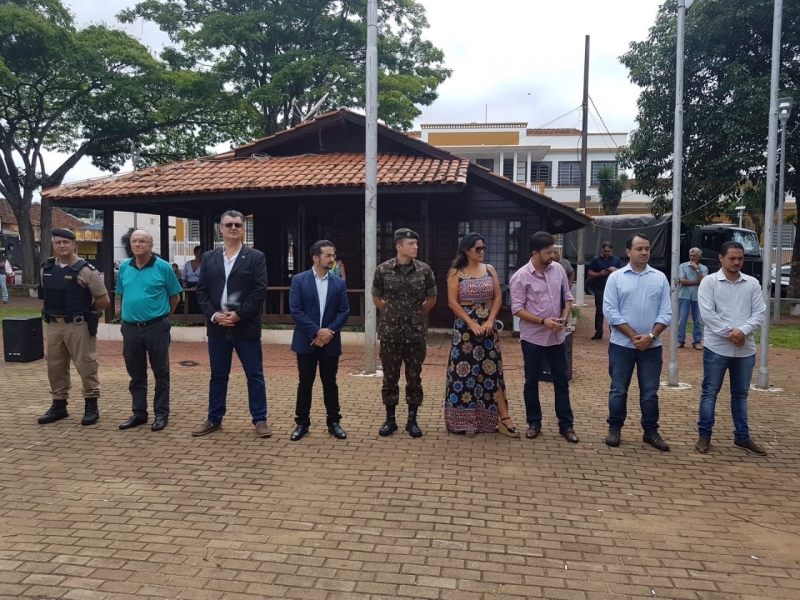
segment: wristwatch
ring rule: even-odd
[[[651,342],[653,342],[657,340],[658,336],[657,336],[652,333],[647,334],[649,335]]]

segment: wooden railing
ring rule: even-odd
[[[288,299],[290,287],[286,286],[267,288],[267,296],[262,307],[261,321],[265,324],[295,324],[289,310],[289,303]],[[351,312],[347,325],[356,326],[364,324],[365,304],[365,289],[348,289],[348,298],[350,302]],[[184,291],[183,306],[173,316],[175,321],[186,323],[204,323],[206,319],[203,314],[189,314],[189,294],[197,294],[193,291]],[[277,307],[277,311],[270,312],[270,307]]]

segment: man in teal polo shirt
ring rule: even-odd
[[[130,379],[129,389],[132,396],[132,416],[118,427],[123,431],[147,423],[148,419],[147,388],[147,368],[148,356],[155,380],[153,407],[155,417],[151,430],[159,431],[166,427],[169,418],[170,380],[169,348],[170,340],[170,316],[179,302],[181,287],[168,262],[152,254],[153,238],[149,232],[137,230],[131,234],[130,241],[133,257],[120,265],[115,294],[122,297],[121,308],[122,318],[123,354]]]

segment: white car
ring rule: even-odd
[[[780,294],[783,298],[787,297],[790,277],[791,265],[792,264],[788,263],[781,266],[781,276],[780,280],[781,290]],[[773,297],[775,293],[776,275],[776,267],[773,266],[771,284]]]

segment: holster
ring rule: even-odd
[[[98,329],[100,317],[102,315],[102,311],[88,311],[84,313],[84,318],[87,324],[89,332],[90,337],[96,337]]]

